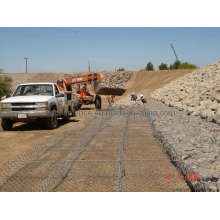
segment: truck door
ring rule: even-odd
[[[63,108],[64,104],[64,97],[57,97],[56,100],[57,98],[57,103],[58,103],[57,107],[58,109],[57,110],[59,115],[63,115],[63,111],[64,107]],[[55,89],[55,96],[60,93],[56,85],[54,85]]]

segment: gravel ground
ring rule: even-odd
[[[220,138],[219,134],[220,130],[220,126],[218,125],[204,120],[199,117],[188,115],[186,111],[179,111],[176,109],[165,105],[150,98],[148,98],[148,102],[146,105],[146,113],[151,123],[152,129],[153,127],[155,137],[161,141],[164,149],[168,154],[175,165],[181,173],[193,191],[220,191]],[[195,179],[196,175],[198,176],[198,180]],[[192,174],[195,176],[190,176]]]

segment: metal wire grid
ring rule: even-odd
[[[120,138],[120,145],[110,146],[112,147],[88,146],[95,136],[108,125],[114,115],[109,113],[108,117],[97,117],[95,124],[97,125],[92,131],[87,133],[82,140],[73,146],[64,146],[60,147],[62,140],[53,147],[49,146],[42,148],[32,149],[14,160],[9,161],[1,170],[0,175],[0,190],[3,191],[120,191],[183,191],[187,188],[179,188],[180,179],[176,177],[172,181],[166,176],[170,174],[165,169],[156,173],[154,168],[155,164],[165,160],[169,162],[169,158],[152,158],[128,160],[123,157],[126,155],[126,133],[130,123],[134,122],[139,117],[138,120],[145,120],[145,116],[136,116],[135,120],[131,117],[132,109],[128,108],[126,116],[122,115],[124,125],[122,131]],[[87,160],[81,160],[80,156],[86,152],[93,152],[97,154],[106,152],[119,158],[103,160]],[[54,160],[42,157],[46,154],[58,154],[61,152],[65,153],[64,159]],[[67,129],[66,139],[70,136]],[[154,186],[158,181],[158,187]],[[175,182],[178,183],[175,189]]]

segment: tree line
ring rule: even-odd
[[[177,60],[172,64],[168,65],[168,64],[162,62],[159,66],[158,65],[159,70],[165,70],[182,69],[196,69],[197,67],[196,65],[188,63],[189,62],[183,62],[183,63],[178,60]],[[145,68],[146,69],[141,69],[141,71],[151,71],[155,70],[154,65],[153,66],[152,62],[148,62]],[[116,72],[125,71],[125,69],[124,68],[120,68],[116,70],[118,71]]]
[[[189,62],[184,62],[182,63],[178,60],[177,59],[174,63],[169,65],[165,63],[162,63],[158,66],[159,70],[167,70],[171,69],[169,70],[176,69],[196,69],[197,67],[196,65],[188,63]],[[154,70],[154,65],[150,62],[148,62],[144,70],[150,71]]]

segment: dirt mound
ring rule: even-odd
[[[201,116],[201,117],[210,121],[216,122],[220,124],[220,84],[219,86],[220,78],[220,61],[196,70],[189,74],[177,80],[176,80],[152,93],[152,97],[157,100],[159,100],[168,105],[172,107],[176,107],[181,110],[186,110],[189,114]]]
[[[120,99],[119,103],[125,105],[130,104],[130,100],[129,95],[133,92],[137,94],[138,96],[142,93],[145,96],[149,95],[150,93],[159,88],[180,77],[192,72],[192,70],[162,70],[158,71],[144,71],[134,72],[132,75],[130,80],[125,83],[126,92],[124,94],[122,98]]]
[[[52,82],[56,83],[58,79],[66,78],[74,76],[78,76],[83,75],[89,73],[18,73],[14,74],[3,74],[12,78],[13,82],[12,85],[15,90],[16,86],[22,83],[39,82]],[[132,72],[116,72],[118,73],[112,72],[104,72],[102,73],[105,79],[105,82],[100,84],[98,88],[96,89],[105,88],[103,87],[112,88],[117,88],[122,91],[123,94],[125,90],[124,82],[125,84],[131,78],[132,74]],[[107,94],[102,94],[105,95]]]
[[[54,82],[54,83],[59,79],[66,77],[70,77],[74,74],[68,73],[17,73],[13,74],[3,74],[12,78],[13,81],[12,84],[13,89],[15,89],[17,85],[21,84],[22,83],[41,82]]]

